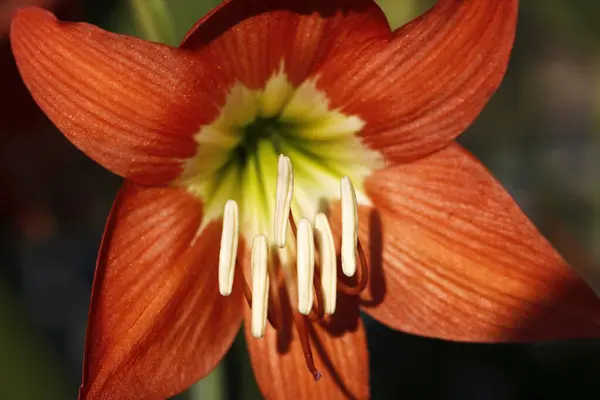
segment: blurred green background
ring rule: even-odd
[[[0,381],[0,400],[75,399],[79,382],[87,309],[94,264],[104,222],[120,181],[75,150],[44,117],[31,100],[18,77],[6,36],[0,39]],[[563,255],[594,283],[600,261],[600,100],[600,3],[587,0],[528,0],[521,3],[517,40],[509,70],[502,87],[475,123],[461,138],[461,142],[483,160]],[[594,398],[600,369],[600,341],[587,341],[526,345],[475,345],[447,343],[393,332],[371,320],[367,320],[371,360],[373,399],[539,399]],[[216,0],[63,0],[37,0],[54,8],[63,18],[93,22],[106,29],[176,45],[190,26],[220,1]],[[241,337],[217,371],[178,398],[219,400],[260,399]],[[380,0],[380,4],[394,27],[400,26],[431,6],[432,0]],[[5,21],[8,8],[20,0],[10,0],[0,4],[0,22]]]

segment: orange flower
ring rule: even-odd
[[[3,0],[0,5],[0,43],[5,38],[8,33],[11,17],[15,10],[22,7],[29,6],[37,6],[51,8],[56,8],[56,5],[61,2],[58,0]]]
[[[206,374],[224,357],[244,317],[253,368],[262,392],[271,399],[368,398],[369,371],[364,329],[358,317],[358,306],[387,326],[415,334],[459,341],[493,342],[595,337],[600,333],[600,302],[526,218],[503,188],[473,156],[453,141],[470,124],[499,85],[505,71],[515,33],[517,0],[442,0],[425,15],[392,33],[381,10],[371,0],[228,0],[195,25],[179,49],[109,33],[87,24],[60,23],[48,12],[33,8],[21,10],[12,21],[12,46],[22,77],[39,105],[70,141],[99,163],[127,179],[111,212],[100,252],[92,296],[81,398],[158,399],[178,393]],[[551,301],[554,292],[574,288],[560,303]],[[536,325],[524,324],[534,314]]]

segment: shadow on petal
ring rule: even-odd
[[[345,1],[335,0],[331,1],[311,0],[302,2],[274,0],[264,0],[259,2],[252,0],[226,1],[195,25],[186,36],[183,47],[193,49],[207,44],[246,20],[260,15],[281,12],[290,12],[294,14],[307,16],[313,14],[317,14],[325,19],[340,13],[346,15],[353,13],[376,12],[384,16],[380,9],[371,0],[361,0]]]
[[[316,368],[324,374],[316,382],[306,365],[305,353],[297,331],[293,328],[287,332],[277,332],[268,324],[264,338],[255,339],[251,336],[250,321],[250,314],[247,309],[245,329],[250,358],[258,384],[266,399],[297,399],[301,400],[328,399],[369,399],[369,364],[364,327],[356,311],[353,315],[354,330],[350,330],[349,324],[341,323],[338,336],[319,324],[307,325],[309,339],[311,343],[312,355]],[[291,338],[288,351],[282,352],[278,347],[282,336]],[[332,326],[338,326],[336,322]]]
[[[339,389],[348,399],[357,400],[359,399],[350,389],[345,382],[325,347],[319,335],[330,335],[334,337],[340,337],[349,332],[355,333],[363,329],[362,322],[358,316],[356,296],[355,299],[345,298],[340,303],[345,304],[336,313],[331,323],[323,330],[315,326],[311,327],[310,332],[311,341],[314,349],[321,360],[324,373],[329,375]],[[363,366],[368,369],[368,364]],[[348,349],[349,351],[354,349]]]
[[[291,304],[290,299],[282,278],[281,279],[275,289],[277,293],[279,304],[278,308],[279,310],[278,316],[280,325],[277,331],[277,351],[281,354],[289,352],[292,340],[292,330],[294,327],[292,313],[288,311],[291,310]],[[273,289],[271,289],[271,293],[273,293]]]
[[[369,296],[363,296],[361,304],[368,307],[376,306],[382,302],[386,294],[386,282],[382,267],[383,261],[382,255],[383,251],[383,237],[381,221],[381,217],[379,213],[376,209],[372,209],[369,215],[368,231],[369,239],[369,244],[368,248],[369,254],[368,260],[369,264],[369,277],[368,290]]]
[[[383,238],[382,266],[385,270],[386,297],[379,305],[364,309],[372,316],[391,327],[409,333],[448,340],[485,343],[549,341],[563,339],[600,337],[600,302],[597,296],[535,228],[502,186],[473,156],[458,145],[453,145],[421,161],[391,168],[374,174],[366,184],[367,192],[380,213]],[[369,219],[370,209],[361,208],[358,213],[363,221]],[[361,224],[360,238],[362,243],[369,241],[368,233]]]
[[[341,336],[348,332],[354,332],[357,330],[359,322],[359,300],[358,296],[348,295],[342,293],[338,293],[337,305],[335,313],[319,323],[325,331],[335,337]]]
[[[520,317],[520,327],[513,332],[514,339],[508,338],[508,342],[522,342],[524,338],[539,338],[543,341],[552,340],[556,337],[563,337],[570,339],[575,337],[582,338],[598,338],[600,320],[597,315],[597,311],[589,306],[593,304],[589,289],[583,281],[573,281],[561,282],[554,287],[551,293],[547,294],[548,300],[546,307],[524,312]],[[578,314],[573,315],[567,311],[574,304],[580,304],[580,310]],[[561,323],[557,325],[557,317],[564,308],[564,316],[561,315]],[[570,307],[564,305],[571,305]]]
[[[599,300],[590,290],[585,280],[576,278],[569,280],[563,280],[556,282],[551,293],[547,295],[548,299],[546,310],[559,310],[566,309],[565,305],[578,304],[579,313],[578,318],[558,324],[553,320],[557,316],[546,312],[535,311],[528,313],[524,313],[521,319],[522,323],[519,330],[515,332],[516,339],[524,337],[532,337],[544,331],[548,332],[551,337],[563,331],[572,333],[577,332],[577,338],[598,338],[600,334],[600,317],[597,306]],[[594,271],[598,270],[592,257],[586,249],[582,246],[556,221],[551,218],[549,226],[549,236],[572,266],[572,268],[583,276],[592,279],[594,275]]]

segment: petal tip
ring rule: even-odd
[[[23,6],[25,7],[20,7],[16,9],[13,13],[12,18],[12,22],[14,23],[18,21],[22,21],[26,19],[33,18],[50,18],[56,21],[56,18],[52,12],[48,10],[41,7],[35,6]]]
[[[24,7],[18,8],[12,13],[10,28],[10,37],[13,42],[20,34],[26,30],[30,30],[38,26],[41,20],[45,20],[55,22],[58,20],[51,11],[35,6],[28,6]]]

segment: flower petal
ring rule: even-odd
[[[13,13],[19,8],[27,6],[32,6],[34,5],[46,8],[55,8],[58,2],[59,4],[61,0],[4,0],[0,5],[0,42],[2,42],[5,37],[8,33],[10,25],[11,18]]]
[[[59,22],[50,12],[37,8],[24,8],[15,13],[11,28],[11,44],[22,78],[38,104],[69,140],[90,157],[115,173],[139,183],[158,184],[169,182],[180,174],[183,159],[193,156],[196,148],[192,137],[202,124],[212,122],[224,102],[228,88],[215,83],[217,78],[206,71],[200,55],[134,38],[110,33],[88,24]]]
[[[485,342],[529,341],[600,336],[600,300],[573,272],[561,257],[539,233],[502,187],[476,159],[455,143],[439,152],[417,162],[396,167],[377,173],[367,180],[366,189],[378,211],[370,210],[365,207],[360,210],[361,229],[359,238],[370,255],[370,290],[365,299],[368,304],[367,312],[390,327],[415,334],[451,340]],[[332,226],[337,226],[339,217],[337,212]]]
[[[282,61],[291,82],[296,85],[303,81],[324,59],[334,56],[348,44],[357,45],[375,36],[389,35],[390,29],[384,14],[373,0],[308,0],[304,1],[284,0],[234,0],[225,2],[194,26],[182,44],[183,48],[208,50],[214,58],[214,63],[226,74],[234,76],[247,86],[254,89],[262,88],[267,79],[280,68]]]
[[[236,288],[228,298],[220,297],[218,290],[218,255],[220,228],[218,223],[211,223],[199,238],[196,234],[202,218],[202,205],[182,189],[148,188],[126,182],[118,196],[110,216],[100,252],[93,290],[86,343],[83,381],[80,399],[160,399],[176,394],[210,372],[229,348],[239,328],[242,317],[242,295]]]
[[[277,400],[354,399],[369,399],[369,363],[364,326],[358,315],[355,304],[351,304],[347,297],[344,308],[344,299],[338,303],[339,308],[331,324],[327,326],[317,324],[312,325],[310,338],[315,365],[324,375],[316,382],[306,366],[304,355],[297,332],[292,325],[283,325],[277,332],[269,323],[264,337],[256,340],[251,333],[251,318],[249,308],[246,313],[245,324],[246,336],[253,369],[259,386],[266,399]]]
[[[365,45],[345,44],[346,51],[324,65],[318,72],[320,79],[318,85],[331,98],[331,108],[340,108],[344,113],[361,117],[367,123],[361,134],[367,146],[382,152],[390,163],[406,162],[426,155],[445,146],[469,126],[498,87],[504,75],[514,39],[518,4],[517,0],[490,1],[486,0],[440,0],[430,11],[396,31],[392,37],[376,38]]]

